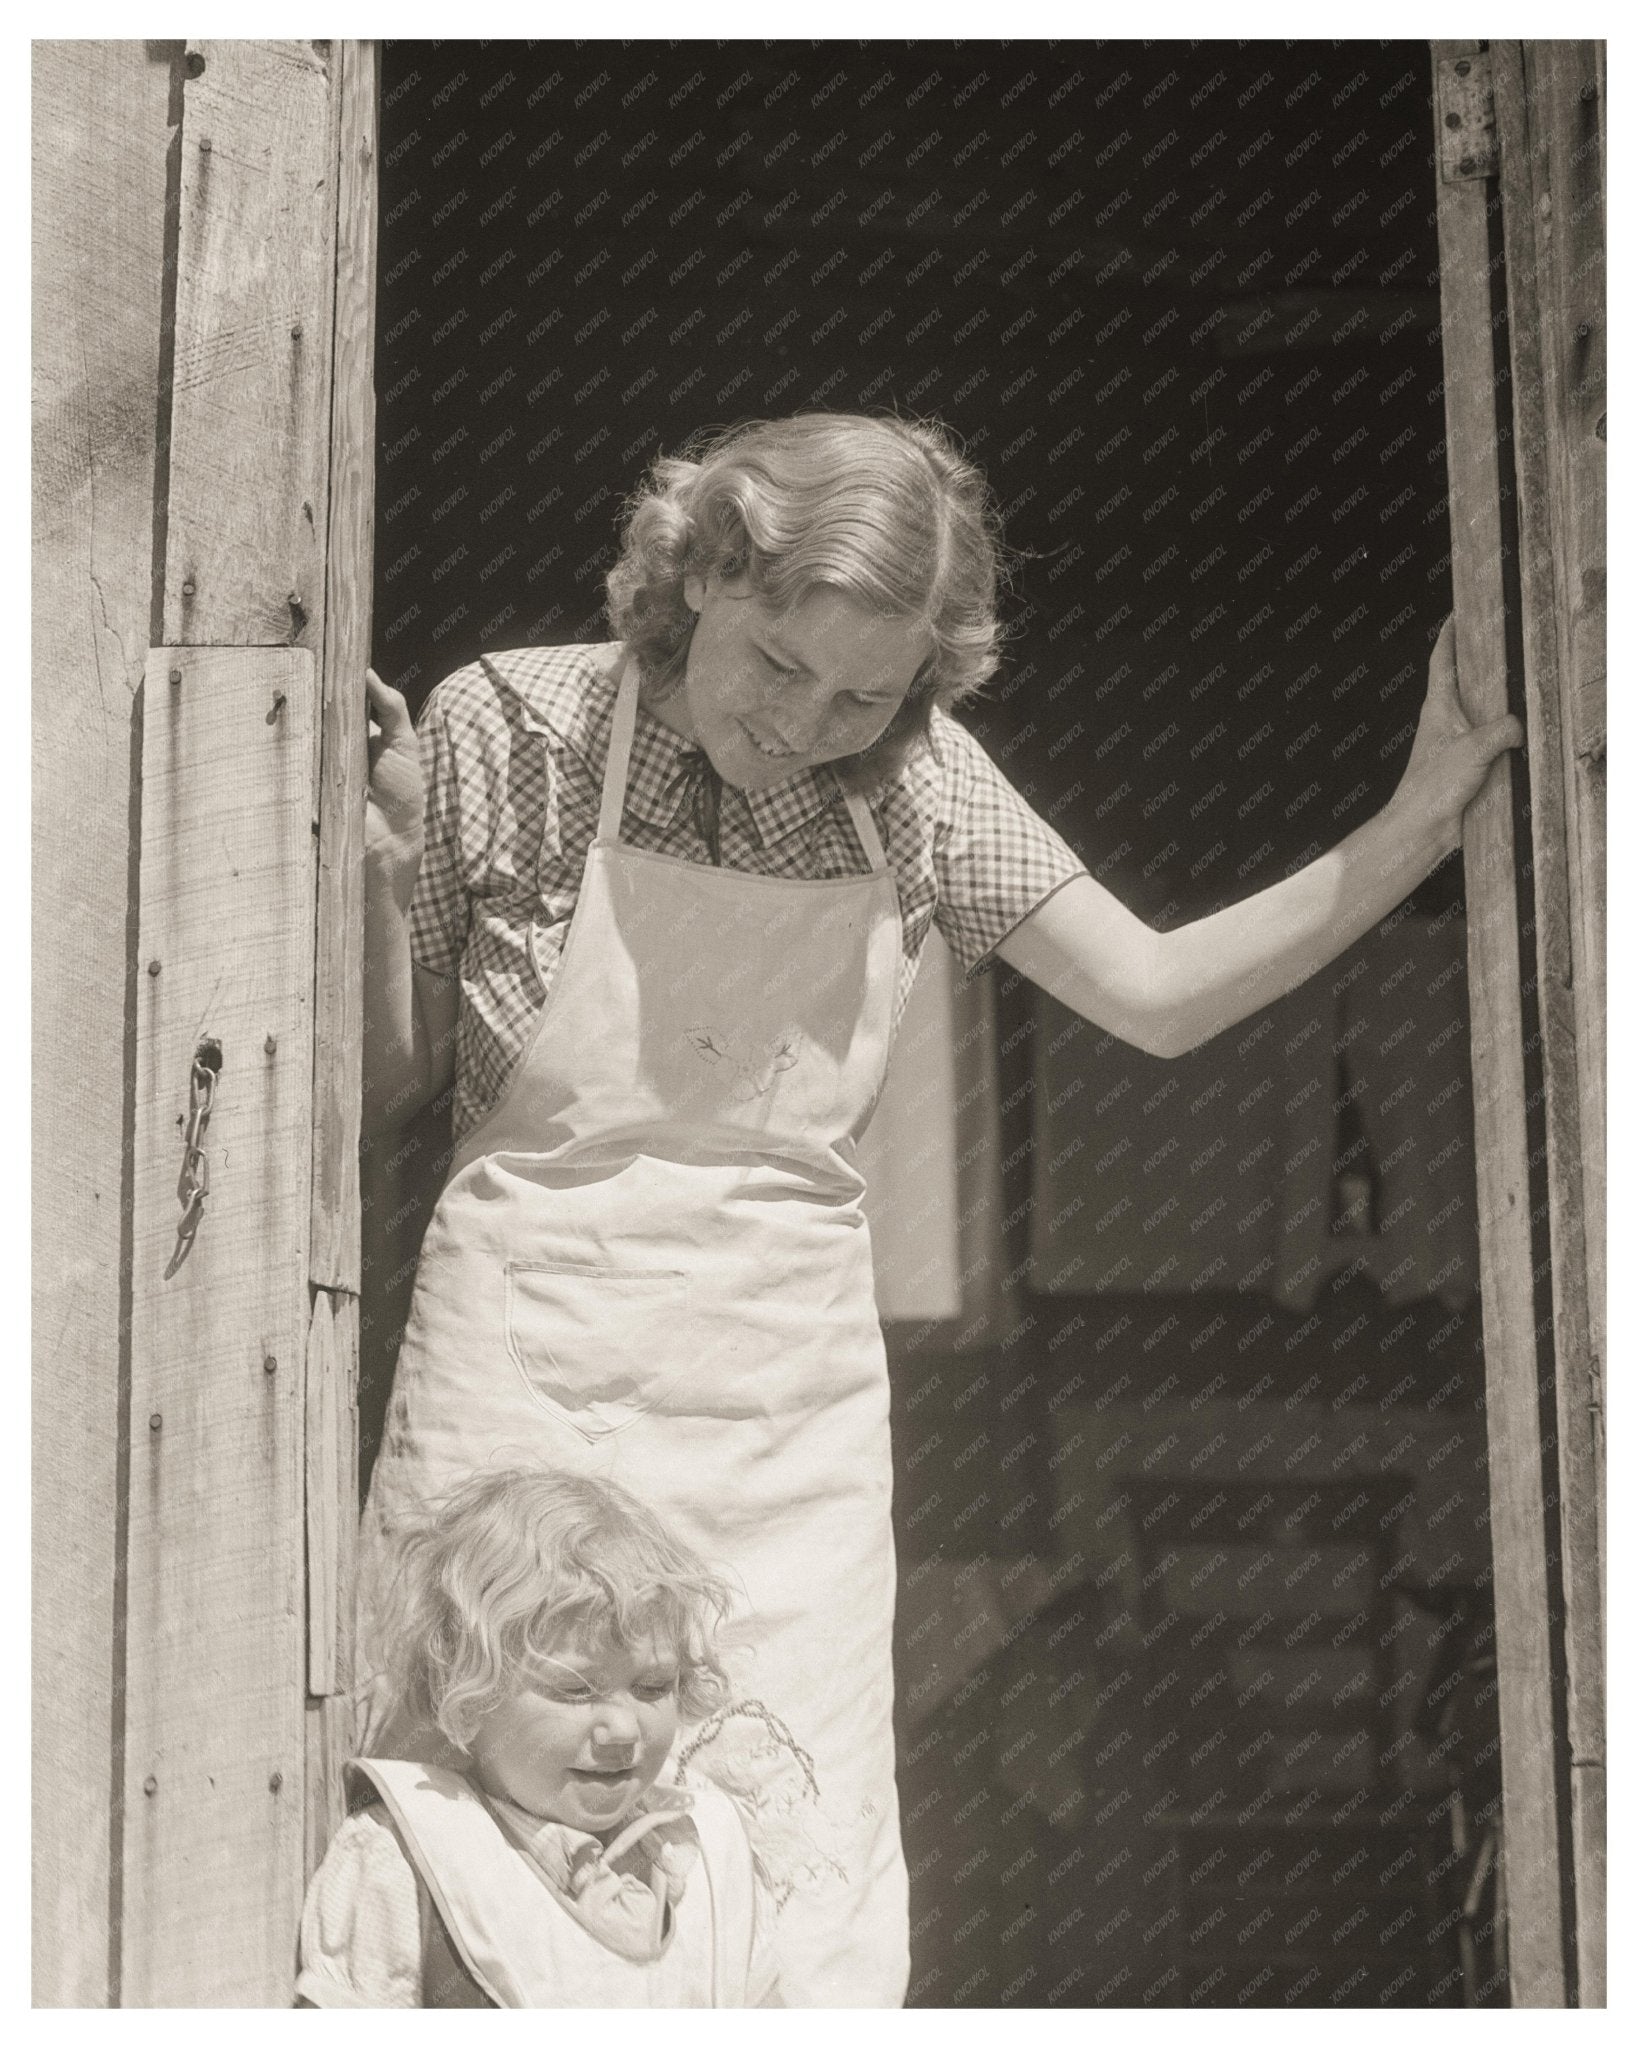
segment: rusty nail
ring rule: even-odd
[[[195,595],[195,584],[191,581],[185,581],[182,586],[182,596],[189,599]]]
[[[173,685],[180,685],[183,679],[183,672],[178,668],[172,668],[169,672],[169,682]]]
[[[143,1790],[145,1795],[151,1797],[157,1792],[158,1787],[157,1778],[152,1775],[148,1775],[143,1782]]]
[[[151,1432],[158,1433],[162,1428],[162,1416],[157,1410],[149,1417],[149,1427]]]
[[[264,1042],[264,1053],[270,1057],[276,1053],[277,1045],[276,1037],[269,1033]]]
[[[275,691],[273,695],[270,716],[270,720],[276,718],[286,701],[286,694],[281,691]]]
[[[302,337],[302,327],[299,322],[292,325],[290,332],[291,339],[299,341]]]
[[[1595,424],[1595,433],[1600,440],[1607,440],[1607,414],[1601,414]]]
[[[1457,61],[1454,68],[1457,76],[1464,77],[1469,75],[1471,68],[1470,60],[1465,58]]]
[[[159,960],[155,959],[148,962],[147,971],[150,977],[157,977],[161,971],[161,964]]]
[[[209,138],[201,138],[199,145],[200,153],[210,153],[213,144]]]
[[[189,78],[196,78],[203,75],[206,67],[204,57],[197,52],[189,52],[186,58],[186,68]]]
[[[1576,340],[1586,340],[1592,332],[1590,323],[1582,322],[1577,324],[1574,331]]]
[[[1596,100],[1598,96],[1596,83],[1589,81],[1580,87],[1579,98],[1584,103],[1590,103]]]
[[[277,1371],[277,1360],[275,1355],[267,1354],[262,1361],[264,1373],[271,1375]]]
[[[276,1770],[269,1776],[269,1790],[276,1793],[281,1790],[283,1782],[283,1773]]]
[[[1447,114],[1445,118],[1446,127],[1454,130],[1462,127],[1462,116],[1454,111]]]
[[[1464,157],[1460,162],[1459,167],[1460,173],[1464,176],[1471,176],[1475,169],[1475,160],[1470,157]]]

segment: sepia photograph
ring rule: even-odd
[[[37,39],[32,45],[32,2001],[35,2008],[782,2008],[1394,2012],[1605,2006],[1606,45],[1601,40],[975,39]]]

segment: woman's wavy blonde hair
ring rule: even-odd
[[[727,1587],[642,1504],[613,1483],[540,1470],[495,1468],[467,1480],[399,1531],[379,1624],[389,1686],[397,1704],[435,1723],[456,1747],[465,1750],[482,1719],[515,1691],[541,1659],[564,1651],[640,1650],[652,1641],[675,1652],[679,1668],[679,1711],[696,1721],[720,1706],[728,1687],[715,1646],[715,1630],[730,1606]]]
[[[838,591],[880,616],[915,620],[934,645],[891,724],[866,752],[831,765],[854,787],[871,787],[894,774],[927,732],[934,706],[946,708],[977,690],[998,666],[1001,629],[995,612],[1002,567],[998,517],[989,485],[942,423],[818,412],[702,432],[677,455],[658,457],[626,508],[620,556],[607,578],[608,614],[614,634],[635,653],[650,690],[663,695],[682,679],[694,617],[683,596],[687,575],[744,573],[756,593],[782,609],[820,587]]]

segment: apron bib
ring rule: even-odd
[[[460,1145],[425,1239],[364,1523],[360,1579],[367,1618],[371,1569],[401,1515],[486,1464],[535,1464],[614,1479],[649,1504],[734,1586],[737,1607],[722,1637],[735,1690],[730,1706],[680,1739],[678,1778],[710,1777],[736,1797],[779,1908],[774,1937],[787,2005],[899,2005],[907,1982],[907,1901],[893,1778],[891,1633],[895,1584],[886,1367],[854,1149],[884,1081],[901,941],[896,891],[869,808],[845,796],[871,871],[833,881],[790,880],[704,866],[623,846],[619,833],[637,704],[638,671],[627,659],[614,712],[599,824],[553,988],[530,1048],[497,1107]]]

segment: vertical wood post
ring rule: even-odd
[[[356,1505],[357,1193],[363,718],[373,461],[374,61],[370,46],[226,40],[187,45],[181,83],[174,358],[160,612],[166,644],[149,652],[144,728],[141,926],[124,1820],[124,2003],[287,2005],[303,1883],[335,1817],[349,1736],[351,1524]],[[189,1081],[202,1057],[220,1062],[208,1123],[188,1148]],[[186,1257],[174,1253],[203,1159],[211,1180]]]
[[[1547,1522],[1533,1284],[1521,980],[1510,770],[1495,776],[1468,811],[1464,830],[1478,1202],[1511,1985],[1515,2005],[1562,2006],[1566,1993],[1552,1691]],[[1466,710],[1479,721],[1508,710],[1504,575],[1497,437],[1497,365],[1488,223],[1496,186],[1484,170],[1480,134],[1453,150],[1446,123],[1480,54],[1477,43],[1434,42],[1435,140],[1447,447],[1458,668]]]
[[[1530,745],[1539,1004],[1542,1026],[1553,1281],[1559,1487],[1570,1757],[1578,2004],[1604,2003],[1603,1368],[1604,1223],[1603,1070],[1603,492],[1604,344],[1601,102],[1594,45],[1498,43],[1492,47],[1508,284],[1525,679]]]
[[[303,1873],[302,1363],[305,1349],[314,893],[312,752],[316,694],[311,653],[302,649],[153,649],[145,692],[127,1613],[122,2004],[143,2006],[287,2003]],[[188,1197],[207,1171],[208,1190],[187,1255]],[[219,1067],[204,1118],[198,1062]]]
[[[358,1497],[358,1371],[360,1328],[360,1124],[361,1112],[364,794],[367,775],[363,679],[370,653],[375,464],[374,341],[377,258],[378,48],[372,43],[342,41],[333,45],[332,101],[336,139],[335,295],[318,833],[318,904],[315,971],[314,1158],[311,1219],[312,1340],[309,1351],[309,1448],[307,1514],[309,1622],[308,1866],[315,1865],[343,1810],[342,1770],[353,1738],[352,1588]]]
[[[132,850],[141,812],[135,740],[151,618],[157,387],[160,379],[171,63],[162,44],[43,41],[33,43],[32,853],[35,950],[32,986],[32,1171],[33,2003],[85,2008],[117,2002],[123,1517],[128,1350],[134,907]]]

